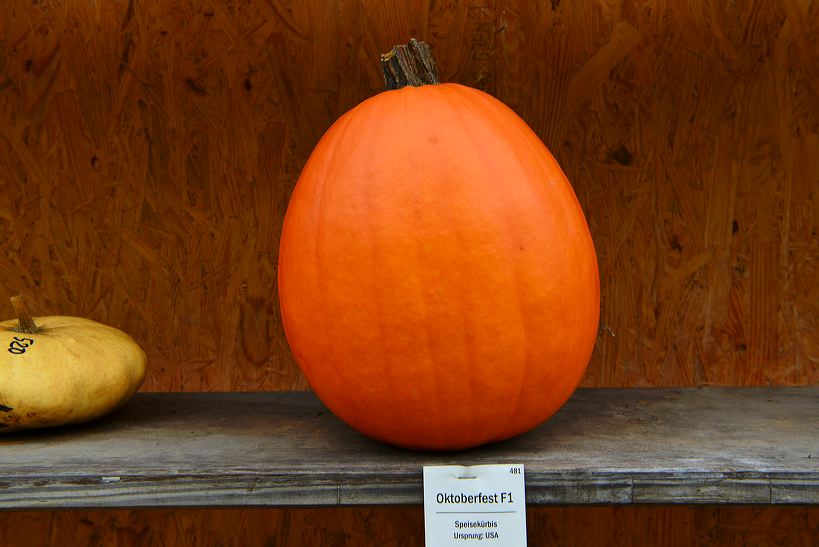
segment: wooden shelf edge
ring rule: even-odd
[[[295,486],[280,478],[268,480],[257,476],[231,477],[224,485],[208,476],[176,477],[171,484],[162,484],[140,477],[118,477],[115,485],[109,477],[85,477],[78,481],[66,481],[59,477],[47,484],[18,477],[4,478],[14,482],[14,486],[0,490],[0,510],[88,508],[213,507],[314,507],[392,505],[422,505],[422,485],[420,481],[386,487],[364,483]],[[739,479],[727,477],[703,478],[694,483],[689,479],[647,479],[639,476],[621,477],[611,481],[558,480],[549,482],[540,477],[535,481],[527,481],[527,505],[630,505],[634,504],[743,505],[794,505],[819,504],[819,479]]]

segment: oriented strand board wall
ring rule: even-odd
[[[148,390],[244,390],[305,388],[284,341],[275,298],[277,241],[283,214],[298,173],[321,134],[341,113],[381,89],[378,53],[414,34],[431,41],[445,79],[482,87],[508,103],[539,133],[563,165],[587,213],[600,258],[603,287],[601,331],[586,385],[815,384],[819,351],[819,7],[808,2],[697,2],[680,9],[654,2],[325,2],[188,2],[5,2],[0,20],[0,242],[0,283],[6,293],[26,293],[36,312],[85,315],[117,326],[134,335],[152,359]]]
[[[500,1],[228,1],[34,2],[6,0],[0,10],[0,294],[25,293],[35,314],[82,314],[128,331],[145,348],[152,363],[146,391],[306,389],[283,339],[275,295],[277,241],[284,210],[301,167],[321,134],[342,112],[381,89],[377,55],[413,35],[430,41],[445,79],[483,88],[509,104],[535,129],[563,165],[588,216],[599,255],[603,286],[601,327],[585,386],[817,384],[819,369],[819,4],[806,0],[669,3],[620,0],[564,2]],[[419,522],[416,509],[359,510],[313,511],[8,513],[1,516],[0,539],[36,537],[57,541],[74,534],[82,544],[142,543],[183,544],[188,530],[203,530],[199,545],[245,526],[285,543],[284,533],[322,533],[322,544],[369,543],[367,529],[389,538],[396,518],[414,523],[404,544],[416,544]],[[651,544],[667,530],[682,530],[696,542],[797,544],[805,529],[816,529],[816,512],[799,509],[543,509],[532,510],[533,537],[555,545],[580,541],[592,519],[620,545],[632,543],[620,522],[628,521],[637,538]],[[46,524],[48,534],[29,535]]]
[[[340,547],[344,546],[389,547],[423,547],[423,510],[419,507],[390,507],[377,509],[366,508],[267,510],[263,509],[167,510],[28,512],[11,515],[11,528],[0,527],[0,541],[4,547],[46,546],[51,547],[132,547],[218,546],[223,547]],[[727,545],[763,547],[814,547],[819,533],[819,507],[801,510],[786,510],[775,508],[730,508],[678,506],[653,508],[637,507],[543,507],[528,511],[529,547],[560,547],[564,546],[595,547],[615,546],[680,547]],[[0,513],[0,523],[10,516]]]

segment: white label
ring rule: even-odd
[[[423,467],[425,529],[426,547],[470,546],[485,545],[523,547],[527,545],[526,536],[524,466],[520,464],[500,465],[454,466],[427,466]]]

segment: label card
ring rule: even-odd
[[[458,466],[424,466],[423,471],[425,527],[426,547],[439,547],[485,545],[525,547],[527,543],[526,534],[524,468],[523,464],[501,464],[497,465]]]

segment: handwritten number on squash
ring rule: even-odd
[[[15,336],[9,346],[8,352],[13,354],[18,355],[25,353],[28,347],[34,344],[34,340],[30,338],[26,338],[20,337]]]

